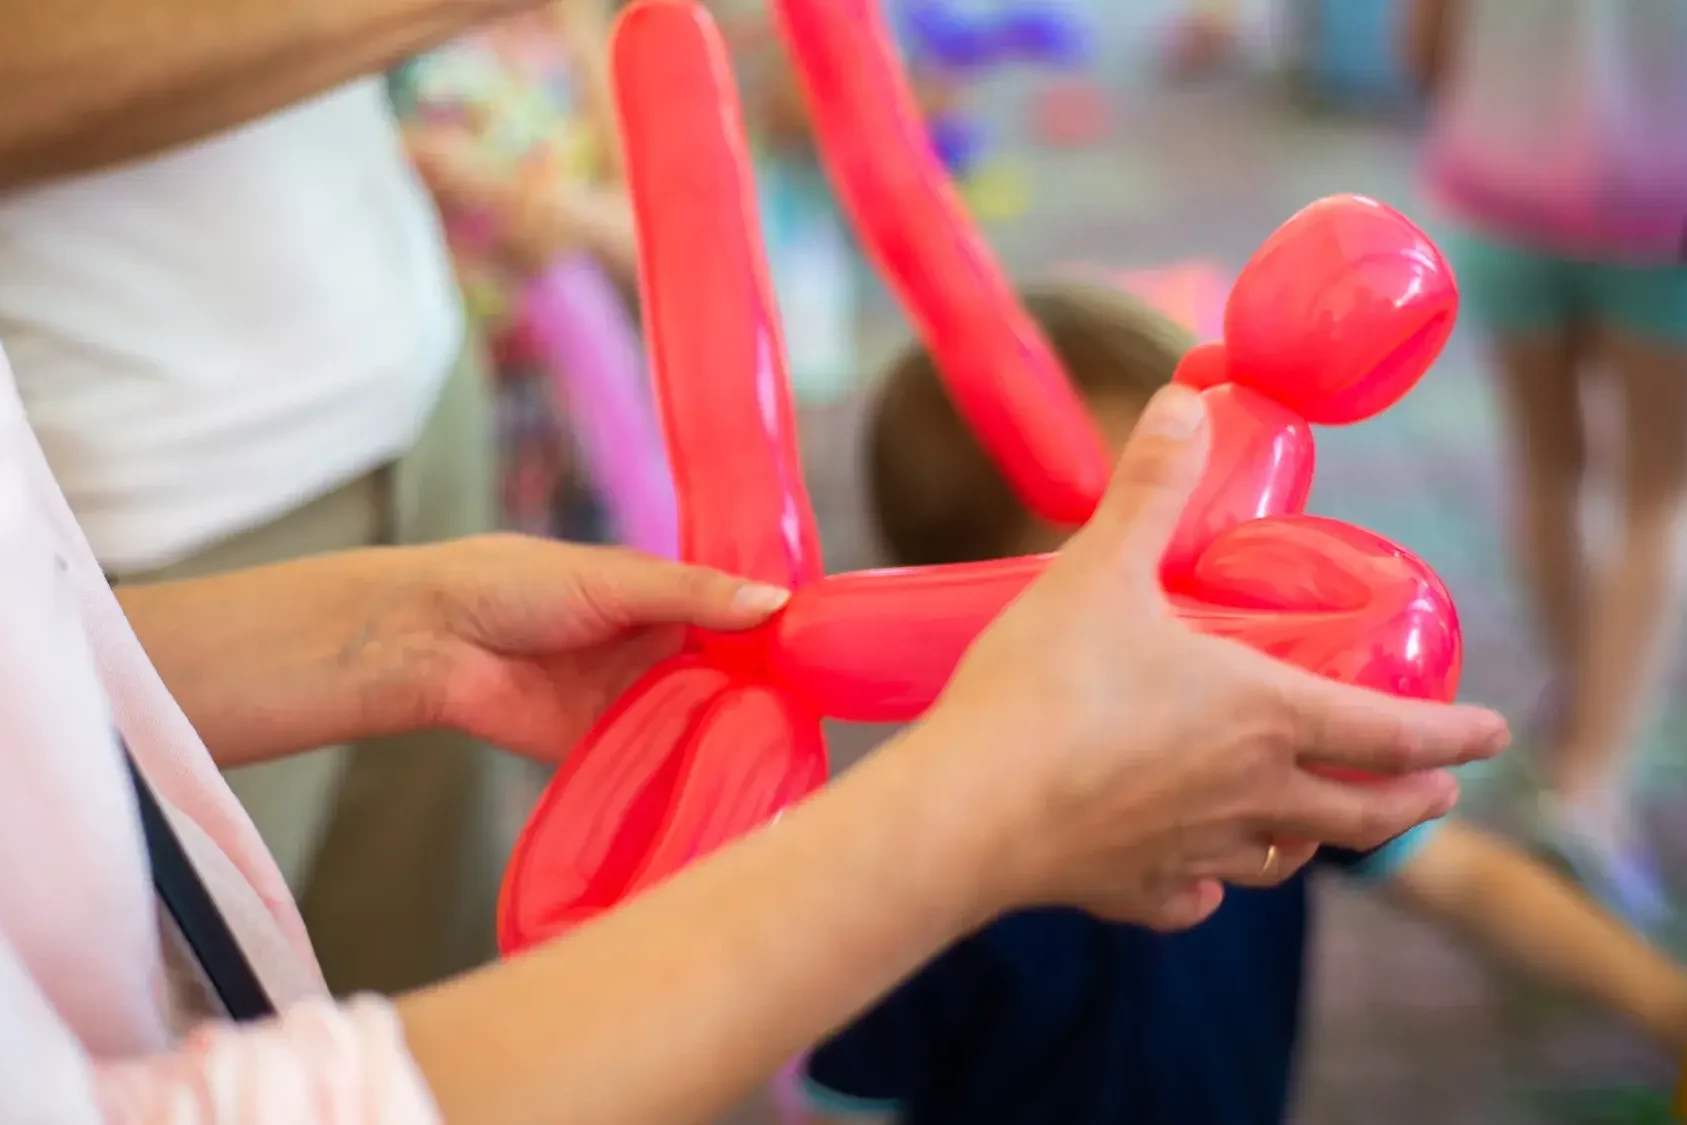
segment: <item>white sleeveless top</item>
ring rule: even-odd
[[[365,78],[247,125],[125,165],[0,194],[0,328],[32,426],[101,563],[112,573],[133,573],[164,566],[262,524],[404,452],[437,404],[463,335],[460,302],[434,206],[409,164],[380,78]]]

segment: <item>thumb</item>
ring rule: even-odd
[[[628,552],[616,552],[616,561],[599,573],[599,609],[625,627],[664,624],[692,625],[713,630],[743,630],[760,624],[785,605],[791,594],[786,589],[737,577],[712,568],[674,562]]]
[[[1175,384],[1165,387],[1153,397],[1137,424],[1114,473],[1110,486],[1085,534],[1101,540],[1116,563],[1123,563],[1135,577],[1156,580],[1161,558],[1205,469],[1208,445],[1207,411],[1198,391]]]

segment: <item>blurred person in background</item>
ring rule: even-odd
[[[530,534],[583,538],[576,514],[590,505],[570,474],[571,454],[555,377],[539,352],[522,306],[525,289],[566,256],[585,253],[627,292],[636,288],[637,250],[631,208],[620,179],[619,145],[607,72],[611,10],[607,0],[565,0],[506,19],[404,63],[391,76],[391,87],[416,165],[440,206],[470,315],[491,346],[495,373],[504,527]]]
[[[398,59],[528,5],[515,0],[227,0],[208,7],[194,0],[0,0],[0,289],[0,326],[30,420],[101,565],[118,584],[149,583],[343,548],[444,539],[484,530],[494,521],[490,422],[479,347],[466,331],[433,204],[410,167],[378,73]],[[490,957],[496,887],[507,845],[500,756],[455,734],[428,733],[232,772],[230,779],[299,894],[332,987],[391,991],[420,984]]]
[[[1523,570],[1553,671],[1539,733],[1546,792],[1532,818],[1538,841],[1567,862],[1600,897],[1641,926],[1663,922],[1668,908],[1629,803],[1624,766],[1647,696],[1676,635],[1679,541],[1687,490],[1687,267],[1681,264],[1687,225],[1687,147],[1680,142],[1687,115],[1687,4],[1650,0],[1412,0],[1405,39],[1410,62],[1433,102],[1427,153],[1428,183],[1454,227],[1443,243],[1455,264],[1468,315],[1491,336],[1500,401],[1511,439]],[[1584,538],[1582,501],[1589,472],[1585,393],[1597,373],[1620,401],[1616,536],[1596,554]]]

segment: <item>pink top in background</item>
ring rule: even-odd
[[[1461,0],[1453,6],[1448,72],[1435,109],[1427,148],[1430,188],[1457,219],[1485,232],[1557,253],[1603,260],[1680,261],[1687,236],[1687,4],[1669,0]]]
[[[85,1125],[97,1122],[171,1123],[432,1123],[438,1115],[406,1052],[393,1010],[376,999],[341,1007],[329,1001],[297,911],[271,858],[129,628],[43,459],[0,356],[0,872],[0,1121]],[[113,732],[119,728],[282,1015],[270,1024],[239,1029],[207,1023],[181,1040],[175,1032],[189,1018],[170,983],[160,951],[159,920],[132,791]]]

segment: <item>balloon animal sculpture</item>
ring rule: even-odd
[[[630,183],[640,234],[646,329],[679,503],[682,557],[796,590],[780,616],[747,635],[696,634],[618,700],[565,762],[523,833],[506,878],[499,939],[510,953],[590,918],[780,813],[826,780],[821,716],[862,721],[908,721],[932,703],[974,636],[1046,566],[1046,557],[824,577],[800,465],[774,304],[757,240],[750,167],[725,51],[708,15],[685,0],[642,0],[623,14],[612,51]],[[1431,243],[1401,215],[1373,201],[1347,196],[1314,203],[1283,226],[1244,268],[1226,307],[1224,340],[1192,351],[1177,377],[1203,389],[1212,431],[1209,467],[1162,568],[1174,610],[1194,627],[1240,641],[1319,674],[1406,695],[1446,700],[1458,681],[1461,641],[1452,604],[1437,576],[1406,551],[1360,528],[1302,514],[1314,467],[1310,423],[1352,423],[1385,409],[1410,389],[1450,334],[1458,300],[1449,270]],[[778,0],[783,30],[800,64],[828,168],[863,238],[931,345],[955,400],[1029,505],[1046,517],[1075,524],[1091,513],[1108,479],[1111,460],[1055,360],[962,211],[930,147],[872,0]]]

